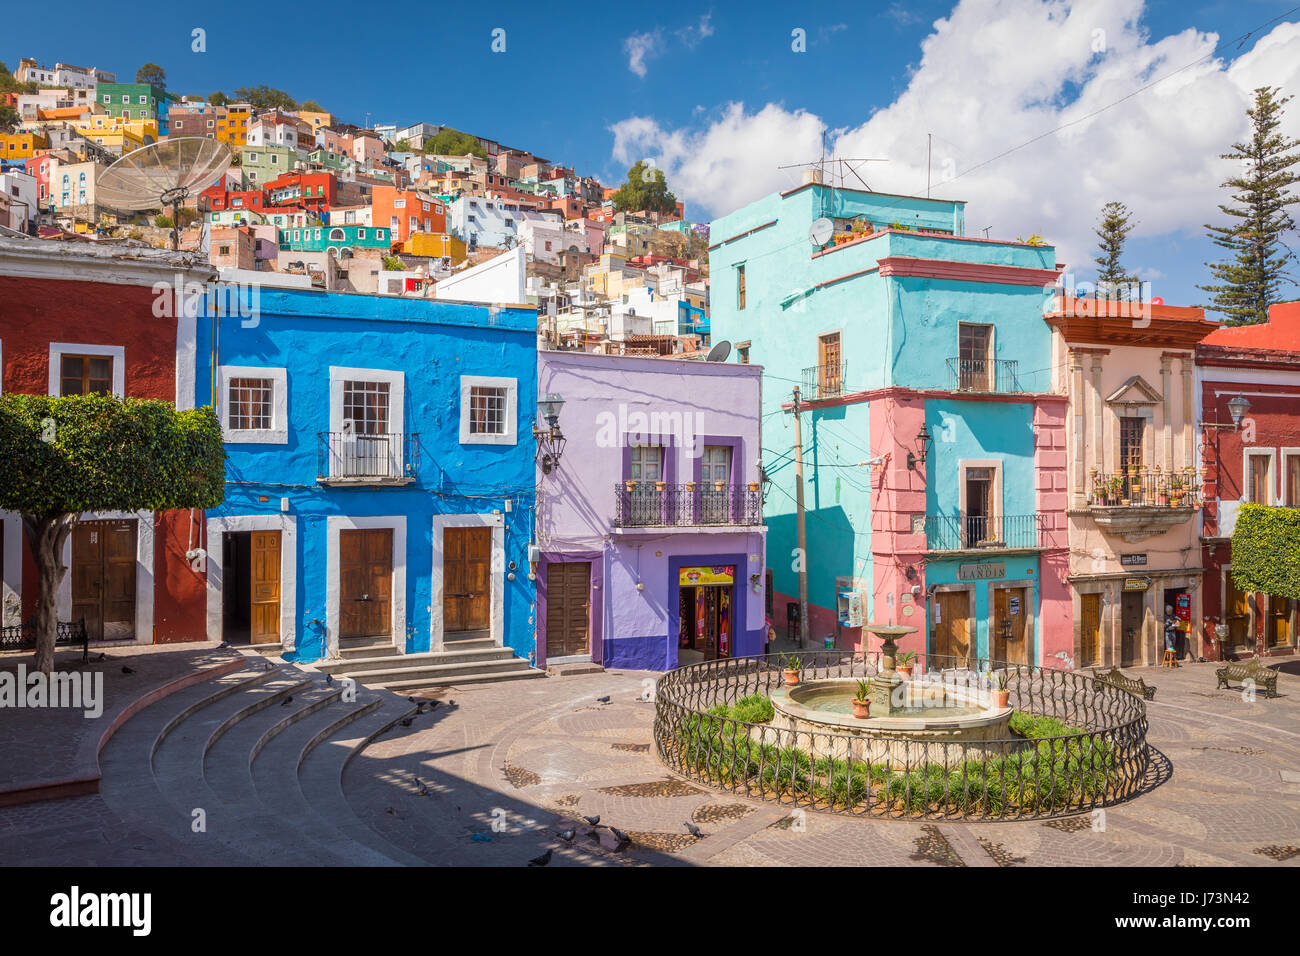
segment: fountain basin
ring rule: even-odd
[[[1013,708],[996,708],[987,693],[937,682],[912,681],[900,685],[895,691],[891,715],[853,718],[850,703],[857,690],[856,680],[824,679],[776,689],[770,694],[775,715],[762,734],[764,743],[809,749],[814,740],[807,735],[815,734],[816,751],[836,758],[913,767],[926,763],[955,764],[963,761],[1001,756],[1018,747],[1009,726]]]

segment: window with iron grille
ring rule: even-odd
[[[389,409],[390,385],[386,382],[345,381],[343,393],[343,419],[353,421],[353,434],[366,435],[378,435],[388,433]]]
[[[506,400],[506,389],[501,387],[473,386],[470,390],[470,434],[504,434],[506,430],[505,416]]]
[[[272,428],[274,384],[271,379],[246,378],[232,378],[228,387],[228,418],[227,425],[230,429],[245,430],[266,430]]]

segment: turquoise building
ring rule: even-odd
[[[1026,663],[1054,663],[1055,640],[1070,641],[1065,512],[1065,396],[1051,393],[1052,332],[1043,319],[1044,289],[1055,284],[1059,271],[1051,245],[968,237],[962,201],[890,195],[822,185],[815,173],[799,188],[766,197],[710,224],[711,321],[714,341],[731,340],[734,360],[764,365],[764,463],[770,482],[764,508],[768,530],[769,612],[779,630],[806,617],[811,642],[859,646],[864,621],[910,625],[918,630],[902,646],[936,658],[994,658]],[[795,428],[796,394],[805,474],[806,554],[798,549]],[[799,607],[798,571],[807,569],[807,608]]]
[[[345,248],[371,248],[389,251],[391,247],[391,230],[385,227],[373,227],[362,225],[339,225],[335,226],[316,226],[304,228],[283,228],[279,230],[279,247],[281,251],[312,252],[338,251]]]

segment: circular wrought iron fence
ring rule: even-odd
[[[655,747],[660,760],[674,772],[709,787],[795,807],[874,818],[1016,820],[1074,815],[1123,801],[1139,791],[1148,769],[1146,705],[1139,697],[1080,673],[971,658],[921,657],[917,663],[927,682],[960,681],[988,687],[990,679],[1004,674],[1014,715],[1006,736],[981,740],[921,739],[907,733],[866,730],[844,733],[776,726],[763,702],[784,680],[782,674],[789,653],[709,661],[681,667],[659,678],[656,687]],[[857,679],[876,676],[879,656],[831,650],[801,652],[801,682],[828,679]]]

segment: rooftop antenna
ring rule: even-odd
[[[103,204],[118,210],[133,211],[172,208],[172,250],[179,251],[179,209],[186,199],[217,181],[231,165],[232,153],[226,145],[215,140],[198,137],[182,137],[153,143],[124,155],[105,170],[96,186],[96,195]]]

